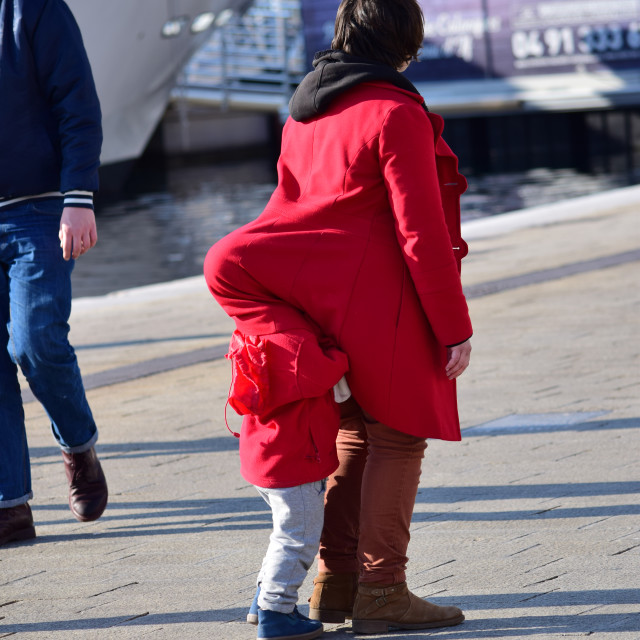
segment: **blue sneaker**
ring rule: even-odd
[[[259,584],[248,612],[246,618],[247,623],[254,625],[258,625],[259,622],[258,617],[258,599],[260,592],[260,586]],[[303,620],[311,620],[298,611],[297,605],[294,608],[293,614],[297,616]]]
[[[258,625],[258,599],[260,592],[260,586],[258,585],[256,592],[246,617],[246,621],[250,624],[254,625]]]
[[[258,609],[258,623],[257,640],[310,640],[319,636],[323,633],[323,626],[321,622],[309,619],[299,613],[296,608],[292,613],[287,614],[269,610]]]

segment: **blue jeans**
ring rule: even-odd
[[[58,235],[62,206],[62,200],[49,199],[24,203],[0,210],[0,508],[13,507],[27,502],[32,496],[29,455],[22,402],[16,367],[21,369],[35,397],[41,402],[51,422],[53,434],[61,448],[68,453],[79,453],[90,449],[97,439],[97,428],[87,401],[75,353],[68,341],[68,321],[71,309],[71,276],[73,261],[64,261]]]
[[[318,551],[323,524],[324,502],[326,481],[322,480],[288,488],[263,488],[255,486],[257,490],[270,507],[272,512],[273,528],[267,552],[264,558],[257,580],[260,591],[257,605],[262,609],[267,609],[283,613],[291,613],[297,603],[299,590]]]

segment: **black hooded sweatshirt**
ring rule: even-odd
[[[361,83],[381,81],[388,82],[404,90],[420,95],[413,84],[394,68],[368,59],[356,57],[339,50],[326,50],[315,54],[313,64],[314,70],[306,75],[294,93],[289,103],[290,117],[299,122],[309,120],[323,113],[334,99],[351,88]]]

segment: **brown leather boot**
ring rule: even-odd
[[[423,629],[457,625],[465,619],[461,610],[456,607],[435,605],[412,594],[408,589],[406,582],[393,585],[380,586],[373,584],[359,584],[354,607],[352,629],[355,634],[375,634],[388,632],[389,628],[402,629]]]
[[[30,507],[27,503],[13,507],[0,509],[0,546],[10,542],[31,539],[36,536],[33,519]]]
[[[309,618],[329,623],[339,623],[344,622],[346,618],[351,618],[358,584],[356,573],[345,573],[335,574],[321,571],[314,580],[314,589],[310,600],[310,611]]]
[[[69,507],[77,520],[84,522],[97,520],[105,510],[108,498],[108,490],[106,480],[94,448],[84,452],[70,454],[62,451],[67,479],[69,483]]]

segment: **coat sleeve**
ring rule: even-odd
[[[380,163],[395,221],[397,238],[424,311],[439,342],[444,346],[457,344],[471,337],[472,328],[449,233],[446,225],[436,165],[435,136],[431,123],[422,108],[415,105],[399,105],[389,111],[382,126],[379,141]]]
[[[60,189],[63,193],[73,190],[95,191],[98,187],[98,169],[102,142],[101,111],[89,61],[84,46],[79,28],[72,13],[65,3],[60,0],[45,0],[31,37],[32,50],[40,87],[51,108],[58,130],[61,148],[62,162],[60,181]]]

